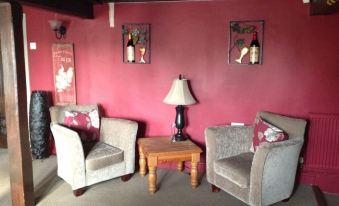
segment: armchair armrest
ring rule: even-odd
[[[135,148],[136,138],[138,126],[137,122],[129,120],[124,119],[110,118],[101,118],[100,140],[106,143],[123,150],[124,152],[124,159],[126,163],[126,169],[127,173],[133,173],[135,165]]]
[[[58,175],[71,185],[73,190],[84,187],[86,185],[85,168],[85,162],[84,153],[81,141],[79,136],[77,132],[55,123],[51,123],[51,130],[54,136],[57,154],[58,170]]]
[[[251,171],[250,184],[250,201],[251,205],[268,205],[287,198],[291,195],[294,185],[297,166],[301,149],[303,144],[303,139],[297,138],[281,142],[273,143],[264,143],[258,147],[253,159]],[[275,184],[279,181],[279,185]]]
[[[210,127],[205,129],[206,156],[207,170],[207,177],[210,183],[214,183],[214,174],[213,165],[215,160],[237,155],[241,153],[248,152],[251,146],[253,133],[253,126],[216,126]]]

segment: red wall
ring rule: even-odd
[[[331,113],[339,113],[339,94],[338,90],[339,72],[338,56],[339,48],[339,40],[338,29],[339,15],[321,16],[309,16],[309,7],[300,1],[291,0],[277,1],[255,0],[230,0],[209,2],[153,3],[115,4],[115,28],[109,28],[107,4],[95,6],[95,20],[87,20],[28,7],[24,8],[27,18],[28,41],[37,42],[38,49],[29,51],[30,76],[32,90],[54,90],[53,83],[51,55],[51,44],[57,42],[74,42],[77,96],[77,103],[100,103],[105,110],[107,116],[128,118],[139,121],[144,135],[168,135],[171,131],[170,127],[175,115],[174,107],[161,102],[170,88],[172,82],[180,73],[190,80],[192,91],[199,103],[188,107],[188,124],[187,131],[196,142],[204,145],[204,130],[207,126],[226,124],[234,121],[239,122],[252,123],[257,110],[265,110],[288,115],[307,118],[310,112]],[[229,22],[233,20],[265,20],[263,65],[250,66],[228,65],[227,60]],[[122,64],[121,25],[124,23],[151,23],[151,64],[141,65]],[[56,40],[47,20],[54,18],[67,20],[69,24],[66,40]]]

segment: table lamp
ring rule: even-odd
[[[175,125],[177,129],[177,133],[171,137],[173,142],[182,141],[186,140],[189,136],[183,132],[183,129],[185,125],[184,110],[184,105],[190,105],[196,103],[196,101],[191,94],[189,88],[188,89],[187,79],[182,79],[182,75],[179,75],[179,79],[175,79],[169,92],[163,101],[164,103],[173,105],[177,105],[176,108],[176,112]]]

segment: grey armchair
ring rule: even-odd
[[[97,105],[70,105],[68,106],[55,106],[50,108],[51,120],[51,128],[55,141],[57,154],[58,176],[70,184],[75,196],[82,195],[86,187],[93,184],[113,178],[120,177],[123,181],[127,181],[134,172],[135,166],[135,146],[137,130],[138,126],[136,122],[124,119],[106,118],[101,118],[100,129],[100,141],[96,143],[86,156],[84,152],[84,148],[78,133],[62,125],[64,120],[64,115],[65,111],[78,111],[82,112],[91,111],[95,109],[99,110]]]
[[[306,120],[287,117],[267,112],[258,112],[257,115],[286,132],[289,136],[289,140],[273,143],[262,143],[257,149],[255,153],[250,151],[252,143],[254,126],[217,126],[206,128],[205,132],[205,136],[207,155],[207,181],[212,184],[212,190],[215,192],[221,189],[229,193],[249,205],[256,206],[269,205],[282,200],[288,199],[292,194],[300,151],[303,145]]]

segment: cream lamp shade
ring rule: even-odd
[[[65,26],[64,26],[62,21],[57,20],[53,19],[55,20],[49,20],[49,22],[50,26],[55,33],[56,38],[59,39],[63,38],[65,35],[67,30]]]
[[[190,91],[187,83],[187,79],[181,79],[182,75],[179,75],[179,78],[174,80],[172,84],[171,88],[169,92],[163,101],[164,103],[173,105],[177,105],[175,109],[176,109],[176,112],[175,125],[177,129],[177,133],[173,135],[172,136],[171,138],[172,142],[175,142],[187,140],[190,137],[186,134],[185,134],[183,130],[185,125],[184,109],[184,105],[190,105],[196,103],[196,101],[193,97]]]
[[[196,101],[191,94],[191,93],[188,87],[187,80],[188,79],[175,79],[172,84],[172,86],[169,92],[163,101],[164,103],[174,105],[189,105],[194,104],[197,102]]]
[[[58,20],[49,20],[50,27],[54,30],[58,30],[62,25],[62,22]]]

